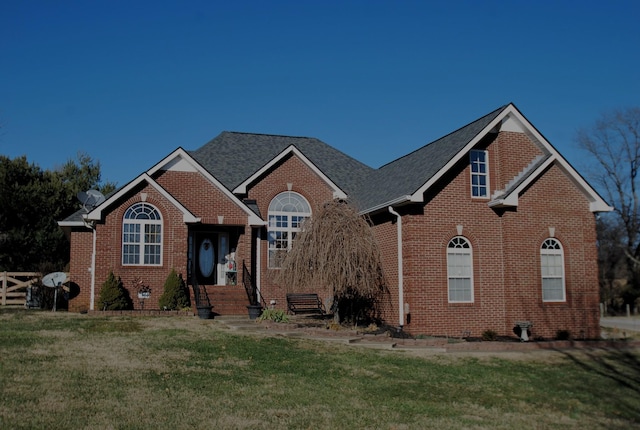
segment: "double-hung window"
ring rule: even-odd
[[[488,198],[489,181],[488,172],[488,155],[486,150],[471,150],[470,153],[471,179],[471,196],[478,198]]]
[[[450,241],[447,248],[448,293],[448,299],[450,303],[470,303],[474,301],[473,282],[472,248],[468,240],[460,236],[456,236]]]
[[[288,191],[278,195],[270,202],[268,213],[268,260],[270,268],[276,268],[281,267],[281,264],[286,254],[291,248],[296,235],[301,230],[303,221],[311,216],[311,211],[310,206],[306,199],[299,194]]]
[[[563,249],[559,241],[550,237],[543,242],[540,250],[541,260],[542,290],[542,298],[544,302],[563,302],[566,300],[565,293],[564,265]]]
[[[127,209],[123,218],[122,239],[122,265],[162,265],[162,221],[160,213],[155,207],[143,202],[144,203],[137,203]]]

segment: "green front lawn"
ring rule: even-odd
[[[0,428],[32,428],[61,429],[96,428],[139,429],[172,428],[247,429],[276,428],[299,429],[350,428],[359,429],[540,428],[613,429],[640,426],[640,353],[623,350],[535,354],[526,358],[506,354],[498,357],[437,355],[413,356],[401,351],[379,351],[320,341],[240,335],[222,330],[215,321],[186,317],[164,318],[105,317],[21,310],[0,310]]]

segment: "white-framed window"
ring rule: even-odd
[[[559,241],[553,238],[548,238],[542,244],[540,249],[541,263],[542,289],[542,300],[545,302],[562,302],[566,301],[565,289],[564,266],[564,258],[562,246]]]
[[[285,255],[291,248],[294,240],[297,233],[301,231],[302,223],[311,216],[311,209],[309,204],[305,198],[297,193],[288,191],[277,195],[270,203],[268,211],[268,263],[270,268],[276,268],[281,267],[281,263]]]
[[[461,236],[457,236],[449,241],[447,248],[448,293],[448,299],[450,303],[472,303],[474,300],[473,283],[473,276],[472,249],[468,240]]]
[[[471,179],[471,196],[477,198],[486,198],[490,195],[488,193],[489,187],[488,164],[488,154],[486,150],[471,150],[470,153]]]
[[[154,265],[158,266],[162,264],[162,219],[158,209],[147,203],[142,202],[135,204],[128,208],[123,217],[122,238],[122,265]]]

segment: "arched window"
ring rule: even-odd
[[[269,267],[274,268],[280,267],[283,259],[286,254],[291,248],[296,235],[300,231],[303,221],[311,216],[311,209],[309,204],[306,199],[299,194],[287,191],[277,195],[271,202],[268,211],[268,257]]]
[[[469,242],[465,237],[457,236],[452,239],[449,243],[447,249],[448,288],[449,302],[459,302],[468,303],[474,301],[473,286],[473,281],[472,250]]]
[[[122,265],[162,265],[162,220],[159,212],[155,207],[143,202],[137,203],[127,209],[123,218]]]
[[[540,250],[541,260],[542,292],[542,299],[546,302],[564,302],[566,299],[565,294],[564,263],[563,250],[559,241],[552,238],[548,238],[543,242]]]

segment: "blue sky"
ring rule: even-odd
[[[579,171],[585,154],[577,150],[574,141],[576,129],[590,125],[601,112],[614,108],[640,105],[640,1],[620,1],[320,1],[50,1],[4,1],[0,14],[0,154],[12,157],[23,155],[43,168],[55,168],[82,151],[101,163],[103,179],[124,185],[177,148],[196,149],[225,130],[315,137],[376,168],[464,125],[511,101]]]

